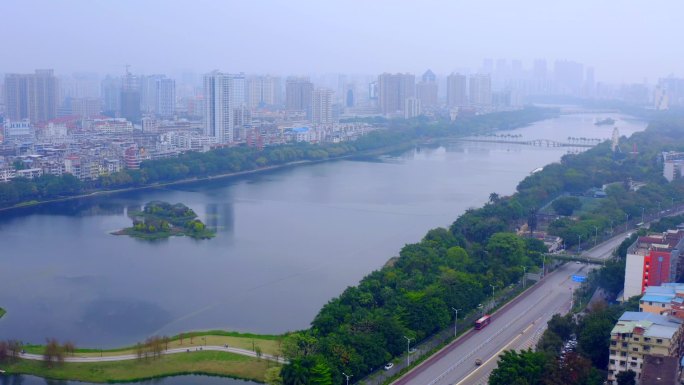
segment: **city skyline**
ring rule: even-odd
[[[519,60],[529,69],[536,58],[545,58],[550,63],[556,60],[573,60],[595,66],[596,80],[612,83],[652,83],[669,74],[680,75],[680,57],[669,48],[675,45],[677,7],[684,11],[684,5],[673,3],[661,8],[611,1],[598,4],[589,1],[550,5],[539,1],[510,4],[492,1],[474,4],[454,4],[435,1],[392,7],[384,0],[359,7],[340,2],[310,3],[304,1],[252,3],[230,2],[146,2],[144,6],[128,1],[112,3],[96,1],[51,2],[37,0],[1,4],[0,10],[5,16],[4,29],[28,31],[5,41],[5,52],[14,59],[3,64],[0,73],[26,72],[36,68],[54,68],[56,73],[87,71],[116,74],[128,63],[142,73],[176,73],[184,71],[207,73],[214,69],[232,73],[244,72],[280,75],[297,74],[409,72],[419,74],[428,68],[445,75],[463,68],[477,73],[483,58]],[[59,28],[54,28],[57,16]]]

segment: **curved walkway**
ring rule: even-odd
[[[257,354],[253,351],[237,348],[225,346],[210,346],[212,345],[193,348],[178,348],[163,350],[161,354],[166,355],[170,354],[189,353],[200,351],[216,351],[227,352],[257,358]],[[137,354],[126,354],[124,355],[97,357],[92,357],[64,356],[64,362],[77,363],[83,363],[106,362],[130,360],[138,359]],[[44,356],[39,354],[22,353],[18,356],[23,359],[31,360],[44,361]],[[271,355],[266,354],[262,354],[261,358],[282,363],[287,363],[286,359],[279,357],[277,358]]]

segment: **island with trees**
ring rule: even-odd
[[[154,240],[167,238],[173,236],[187,236],[197,239],[208,239],[215,236],[215,232],[207,228],[204,223],[197,219],[197,214],[191,209],[182,203],[172,204],[165,202],[157,201],[153,201],[146,204],[142,211],[136,210],[129,211],[128,215],[133,221],[133,226],[114,232],[113,235],[128,235],[137,238],[149,240]]]
[[[6,310],[1,307],[0,308],[0,319],[6,314]]]

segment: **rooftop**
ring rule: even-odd
[[[641,385],[669,385],[677,383],[678,365],[678,361],[676,357],[645,355],[641,378]]]
[[[641,312],[625,312],[620,318],[612,330],[610,334],[620,334],[633,333],[635,328],[642,328],[644,337],[667,338],[672,338],[681,326],[681,320],[679,320],[651,313]]]

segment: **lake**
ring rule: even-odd
[[[105,348],[132,344],[154,334],[172,335],[182,331],[215,328],[258,333],[276,333],[307,328],[321,306],[397,254],[404,244],[418,241],[431,228],[450,225],[466,209],[483,205],[492,191],[507,196],[534,169],[559,160],[563,155],[578,148],[450,141],[447,145],[366,159],[342,160],[286,168],[250,175],[62,202],[0,213],[0,305],[9,312],[0,322],[0,338],[14,338],[29,343],[43,343],[47,337],[74,341],[78,347]],[[208,241],[178,237],[152,243],[109,233],[132,224],[125,213],[152,200],[184,203],[194,209],[205,223],[217,230],[217,237]],[[562,116],[505,133],[522,135],[520,139],[548,139],[567,142],[569,136],[608,139],[612,134],[612,126],[594,126],[594,120],[608,116],[615,117],[622,136],[645,129],[645,123],[625,116],[588,113]]]

